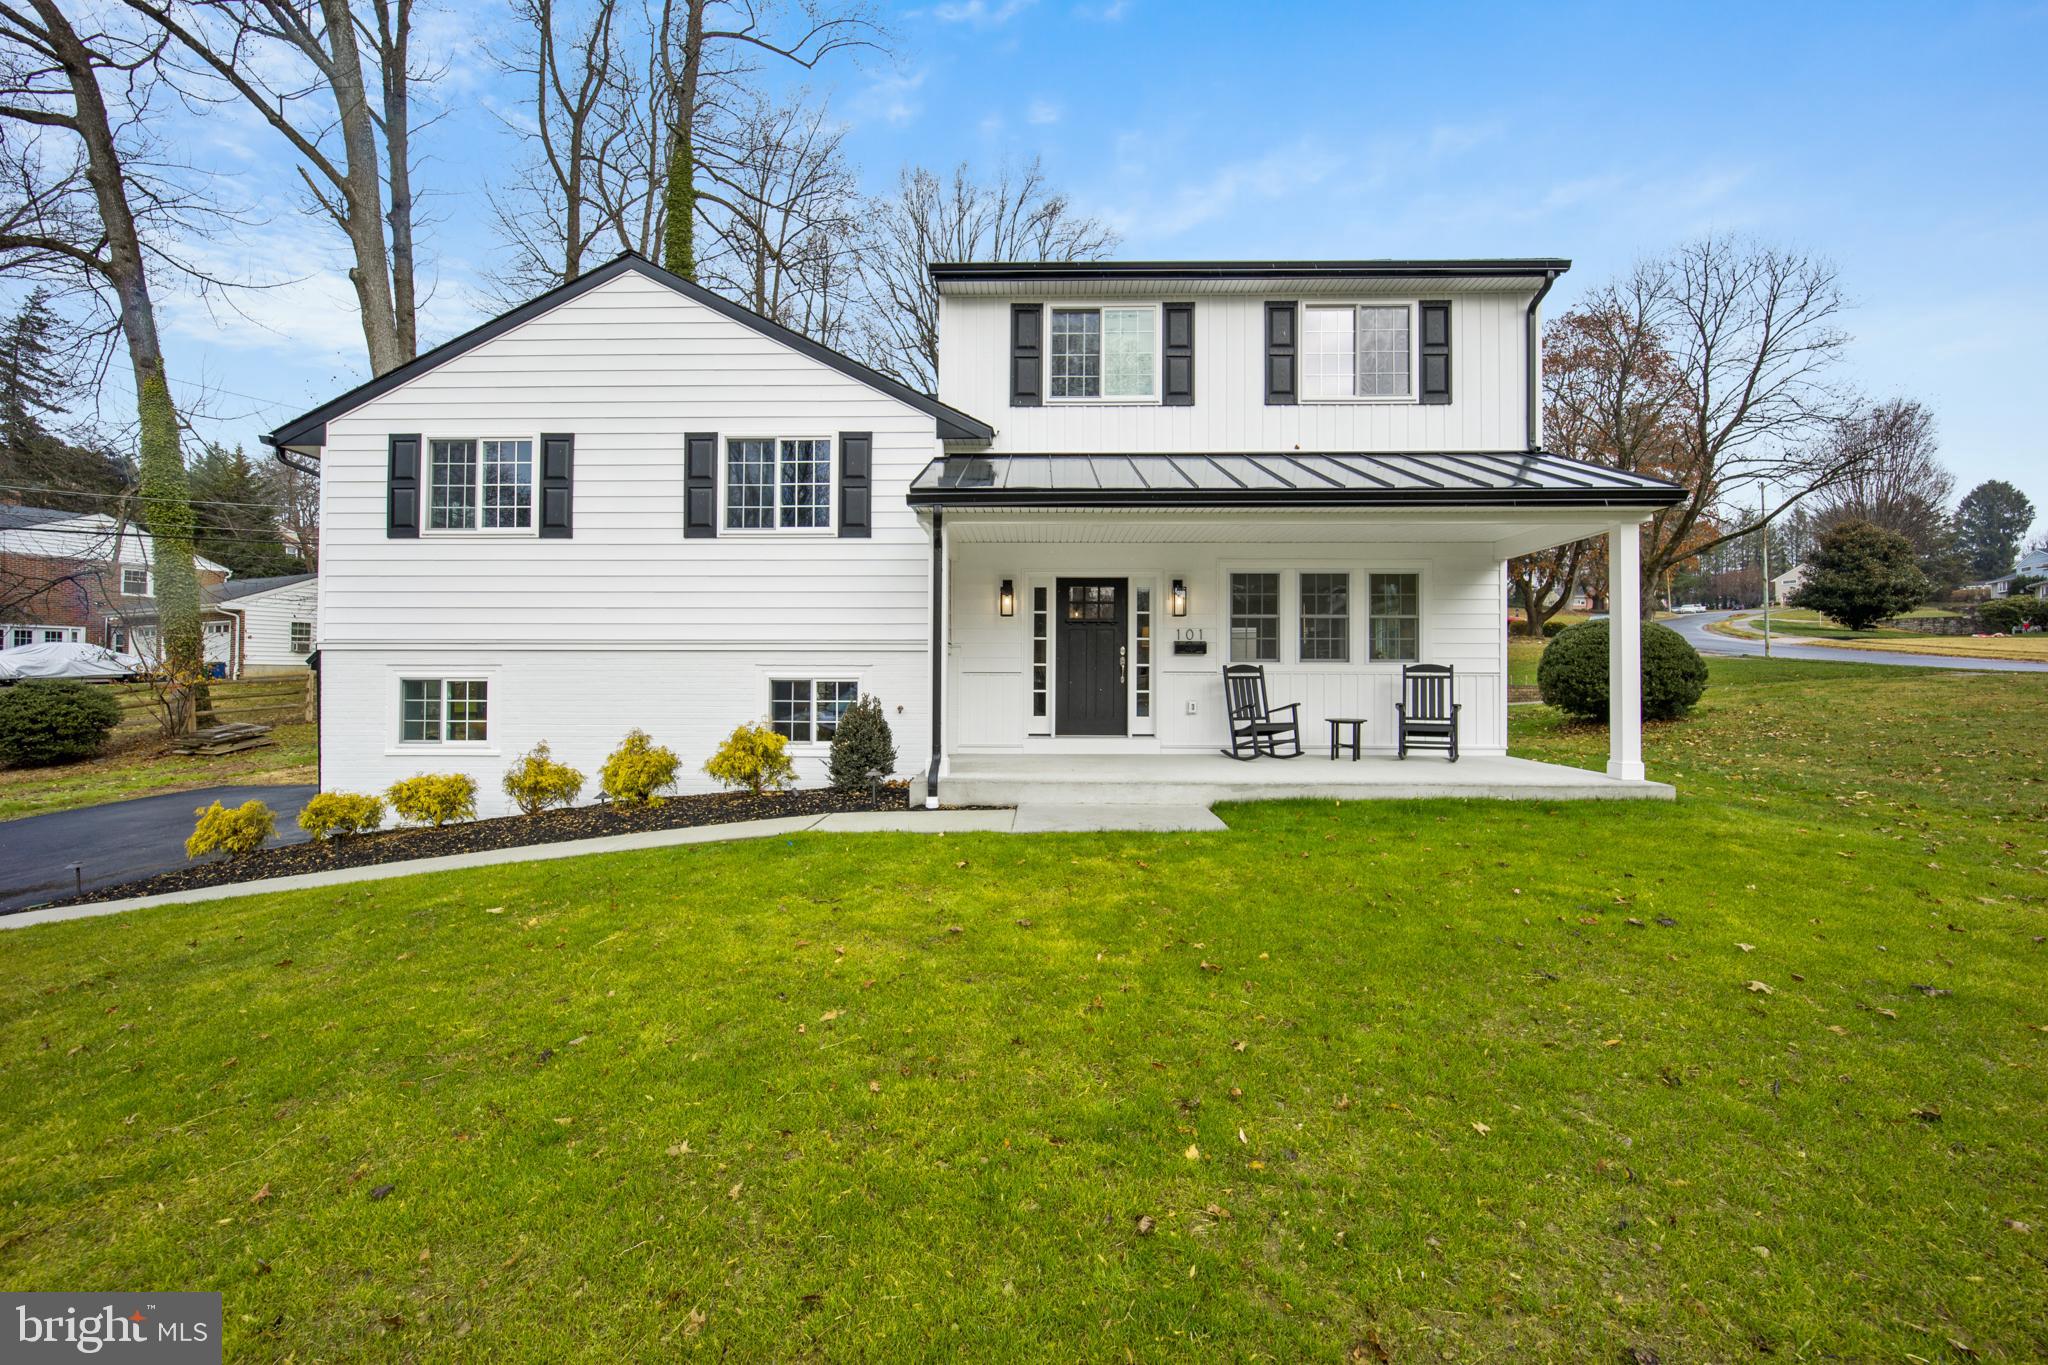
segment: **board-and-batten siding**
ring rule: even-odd
[[[929,542],[902,496],[911,477],[938,452],[932,418],[636,274],[626,274],[436,368],[328,423],[323,469],[321,645],[499,644],[685,646],[881,643],[913,648],[926,640]],[[684,538],[684,434],[700,430],[731,436],[823,436],[836,439],[845,431],[873,432],[873,538],[844,540],[827,533],[738,533],[692,541]],[[414,541],[385,538],[386,437],[538,437],[543,431],[575,434],[574,538],[543,540],[529,534],[424,534]]]
[[[1040,407],[1009,407],[1010,317],[1012,298],[950,295],[942,297],[940,399],[997,426],[992,452],[1393,451],[1517,450],[1526,446],[1526,294],[1493,292],[1454,293],[1422,285],[1416,297],[1452,299],[1452,402],[1445,404],[1335,402],[1269,406],[1264,402],[1264,295],[1196,298],[1195,393],[1192,406],[1044,401]],[[1163,286],[1158,300],[1179,297]]]

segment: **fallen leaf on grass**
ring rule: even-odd
[[[879,1081],[873,1080],[868,1081],[868,1088],[871,1093],[880,1093],[881,1089],[881,1085]]]
[[[1335,1103],[1335,1107],[1339,1112],[1349,1110],[1352,1106],[1352,1099],[1346,1094],[1340,1096]]]
[[[2003,1225],[2010,1230],[2024,1234],[2032,1231],[2031,1225],[2023,1221],[2014,1219],[2005,1219]]]
[[[1883,1007],[1878,1007],[1874,1012],[1886,1018],[1895,1020],[1899,1017],[1894,1010]]]
[[[505,913],[506,907],[503,906],[487,907],[483,913],[498,915]]]
[[[371,1189],[368,1197],[374,1201],[381,1201],[393,1192],[394,1186],[390,1184],[382,1184]]]
[[[1920,1107],[1912,1110],[1910,1115],[1919,1120],[1930,1123],[1941,1122],[1942,1114],[1938,1109],[1931,1107]]]
[[[1755,945],[1738,941],[1735,946],[1746,953],[1755,951]]]
[[[1200,1153],[1197,1145],[1190,1144],[1184,1154],[1185,1159],[1192,1161],[1198,1161],[1200,1158]]]
[[[843,1010],[835,1008],[827,1011],[820,1016],[819,1022],[828,1022],[837,1019],[843,1014]]]
[[[1491,1130],[1487,1124],[1477,1121],[1473,1121],[1471,1126],[1475,1132],[1482,1136],[1487,1135]]]
[[[1141,1215],[1136,1220],[1135,1228],[1138,1235],[1143,1236],[1151,1236],[1156,1226],[1155,1221],[1150,1215]]]
[[[736,1182],[728,1189],[727,1196],[729,1200],[737,1200],[743,1188],[743,1182]]]
[[[684,1335],[690,1337],[695,1337],[700,1333],[708,1320],[707,1316],[701,1309],[692,1308],[684,1326]]]
[[[273,1197],[269,1185],[265,1182],[252,1197],[250,1202],[255,1205]]]
[[[1774,993],[1773,988],[1764,982],[1757,980],[1752,980],[1746,983],[1746,988],[1749,992],[1769,995]]]

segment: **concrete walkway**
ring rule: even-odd
[[[140,908],[270,894],[449,871],[629,851],[791,835],[806,832],[835,833],[894,832],[937,834],[977,832],[1076,832],[1224,830],[1225,824],[1205,808],[1093,806],[1028,806],[1016,809],[862,812],[784,818],[646,832],[362,866],[107,901],[0,915],[0,930],[110,915]]]

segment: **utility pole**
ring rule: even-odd
[[[1761,480],[1759,486],[1759,502],[1761,546],[1761,562],[1764,638],[1764,654],[1766,658],[1771,657],[1771,585],[1766,486]]]

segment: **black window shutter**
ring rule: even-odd
[[[542,538],[571,538],[573,534],[573,472],[575,437],[569,434],[542,434],[539,491],[539,518],[538,535]]]
[[[1421,404],[1447,404],[1451,402],[1451,302],[1447,301],[1425,301],[1420,304],[1421,343],[1420,348],[1421,378],[1418,397]]]
[[[1195,306],[1193,302],[1163,304],[1163,364],[1162,405],[1185,406],[1194,404],[1194,376]]]
[[[1297,362],[1297,304],[1291,301],[1279,302],[1270,301],[1265,304],[1266,337],[1265,401],[1267,405],[1292,405],[1298,403]]]
[[[390,435],[388,439],[387,538],[417,538],[420,532],[421,437],[417,435]]]
[[[715,538],[717,534],[717,454],[718,438],[716,433],[688,433],[686,437],[686,479],[685,538]]]
[[[842,432],[840,436],[839,489],[840,501],[839,536],[843,538],[870,538],[872,532],[871,489],[872,434],[867,432]]]
[[[1011,406],[1025,407],[1042,405],[1042,336],[1043,304],[1012,304]]]

